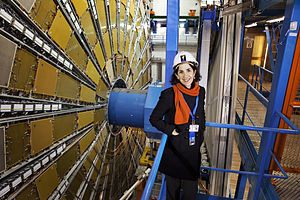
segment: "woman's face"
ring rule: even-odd
[[[177,78],[180,82],[182,84],[186,87],[190,89],[196,73],[196,70],[192,70],[194,69],[190,66],[191,65],[187,63],[183,63],[179,65],[178,72],[175,74]]]

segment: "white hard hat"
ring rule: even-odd
[[[195,64],[197,67],[198,63],[192,54],[188,52],[184,51],[178,53],[177,54],[174,58],[173,65],[173,67],[174,71],[178,65],[182,63],[186,63],[184,62]]]

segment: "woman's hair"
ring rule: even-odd
[[[195,77],[193,82],[197,82],[201,80],[202,77],[201,76],[197,66],[194,64],[190,63],[188,64],[192,67],[193,71],[196,71]],[[173,85],[174,85],[180,82],[177,78],[175,74],[179,73],[178,72],[179,67],[177,67],[174,71],[171,77],[171,79],[170,83]]]

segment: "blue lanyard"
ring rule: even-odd
[[[194,108],[192,113],[190,109],[190,114],[192,118],[192,121],[195,122],[195,116],[196,110],[198,106],[199,95],[197,95],[195,107]],[[182,96],[185,101],[186,104],[188,105],[181,91],[179,90]]]

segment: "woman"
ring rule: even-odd
[[[183,193],[182,200],[192,200],[196,198],[198,185],[197,180],[200,174],[200,161],[201,163],[200,147],[203,141],[203,133],[205,129],[205,117],[204,108],[205,90],[196,83],[200,80],[200,75],[198,69],[198,64],[194,57],[189,52],[180,52],[174,57],[173,71],[171,81],[172,87],[164,90],[162,92],[158,102],[151,115],[149,120],[154,127],[168,135],[168,137],[161,161],[159,171],[166,174],[167,200],[176,200],[180,198],[181,181]]]

